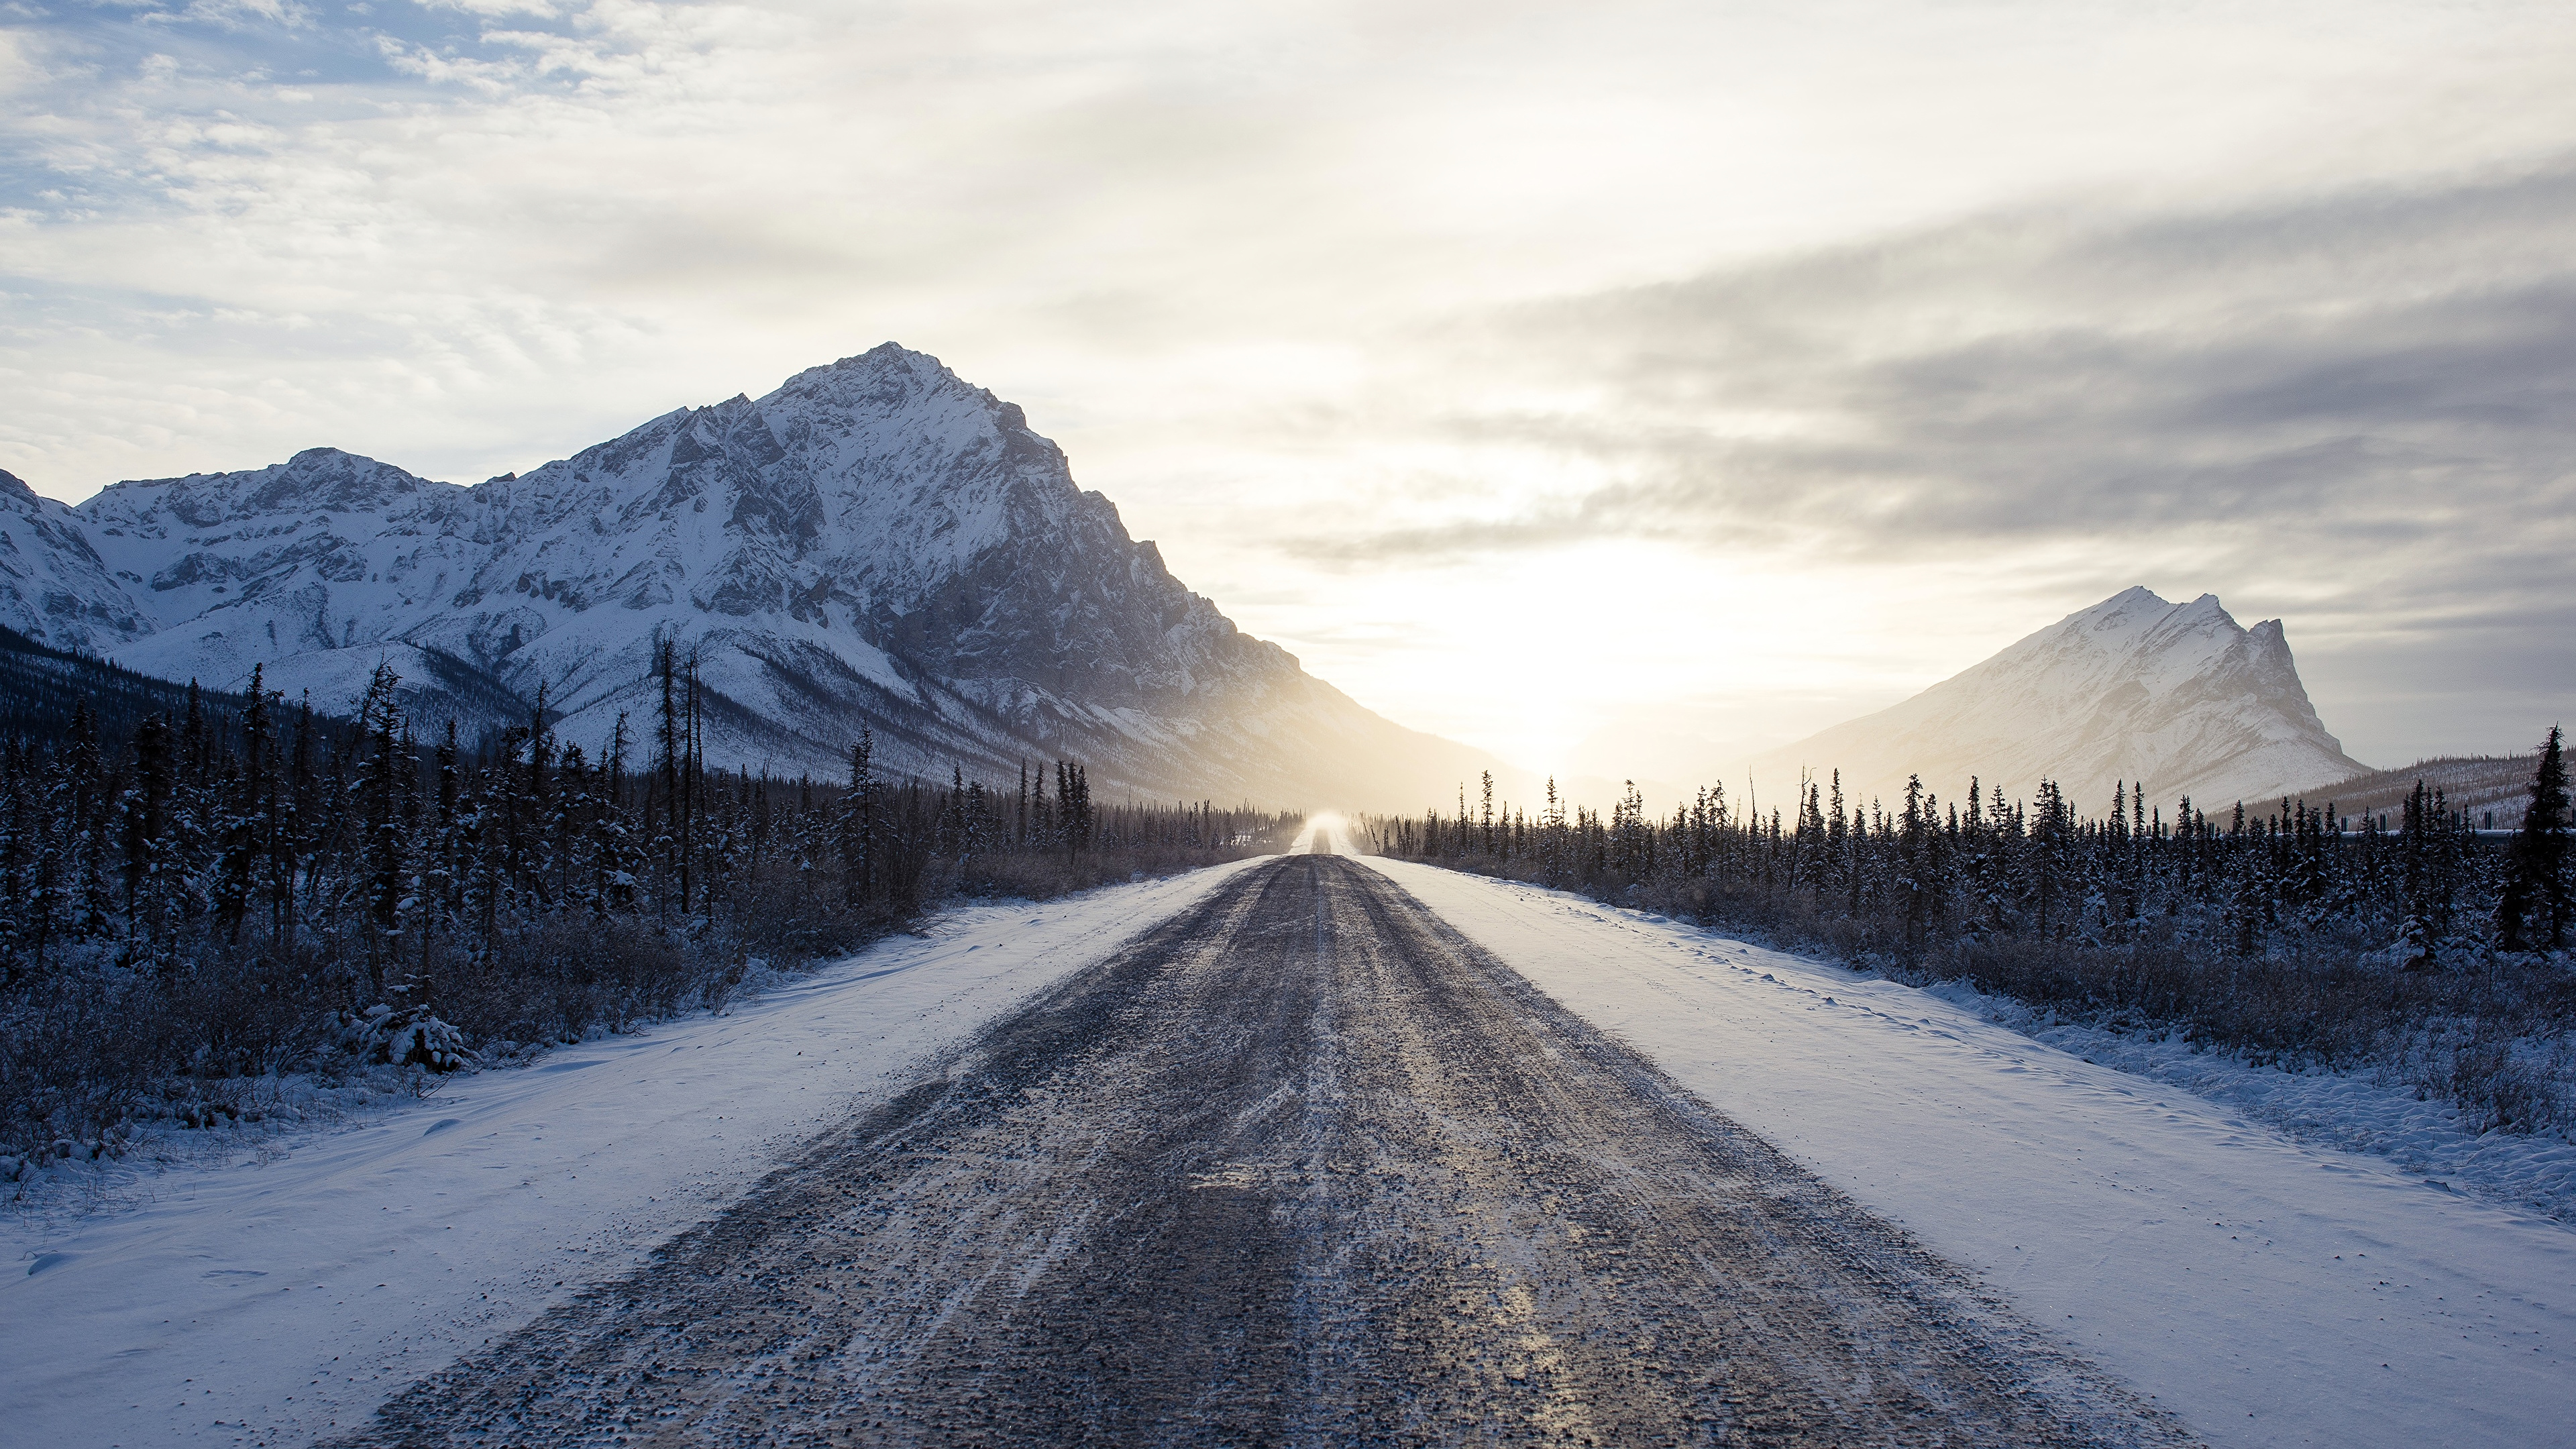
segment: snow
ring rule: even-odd
[[[2018,1032],[2081,1058],[2173,1086],[2246,1114],[2304,1143],[2382,1157],[2410,1176],[2487,1196],[2510,1206],[2530,1208],[2576,1225],[2576,1144],[2555,1136],[2469,1130],[2454,1105],[2424,1098],[2413,1087],[2367,1074],[2257,1066],[2225,1053],[2202,1051],[2169,1033],[2139,1033],[2066,1022],[2008,997],[1986,995],[1963,983],[1942,983],[1926,990]]]
[[[1572,896],[1407,862],[1365,857],[1480,945],[1838,1187],[2006,1293],[2034,1322],[2179,1413],[2216,1446],[2564,1444],[2576,1417],[2576,1236],[2551,1219],[2458,1194],[2379,1160],[2302,1144],[2179,1089],[2049,1048],[1942,997]]]
[[[579,1291],[628,1270],[676,1232],[719,1211],[814,1136],[913,1080],[922,1062],[1035,991],[1103,957],[1136,930],[1181,909],[1257,858],[1161,881],[1102,889],[1068,901],[974,906],[729,1011],[553,1052],[528,1068],[479,1074],[349,1129],[283,1141],[233,1164],[142,1180],[101,1210],[0,1222],[0,1289],[0,1416],[8,1442],[57,1446],[306,1441],[359,1422],[382,1398]]]

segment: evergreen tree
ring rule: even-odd
[[[875,900],[877,887],[875,864],[877,785],[873,772],[873,732],[863,726],[859,740],[853,745],[850,784],[843,803],[840,828],[842,857],[844,864],[844,900],[853,907]]]
[[[2562,753],[2562,731],[2553,725],[2544,744],[2522,824],[2508,848],[2507,874],[2495,913],[2499,942],[2507,950],[2522,950],[2535,917],[2541,944],[2553,949],[2565,946],[2570,914],[2570,894],[2566,878],[2566,837],[2563,831],[2569,812],[2568,780]]]
[[[402,930],[402,905],[406,895],[407,851],[402,819],[403,787],[413,768],[401,749],[401,735],[405,727],[395,694],[399,679],[390,666],[378,663],[359,711],[365,751],[357,792],[357,823],[364,843],[365,913],[372,928],[365,949],[371,999],[382,1000],[389,986],[384,967]]]
[[[165,836],[173,784],[170,729],[158,713],[147,715],[136,729],[134,777],[120,804],[126,915],[133,934],[148,943],[157,939],[161,918],[157,876],[168,846]]]
[[[238,942],[252,902],[258,895],[269,820],[272,731],[263,667],[255,664],[242,718],[242,769],[239,782],[223,822],[213,895],[215,915],[229,942]]]

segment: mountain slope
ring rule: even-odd
[[[2321,792],[2320,804],[2332,804],[2343,817],[2382,816],[2391,826],[2402,819],[2404,803],[2419,782],[2443,795],[2446,808],[2466,813],[2473,824],[2510,829],[2518,827],[2525,815],[2540,756],[2537,750],[2518,756],[2456,757],[2430,758],[2405,767],[2365,773],[2338,781]]]
[[[156,714],[173,723],[185,720],[191,699],[186,686],[131,671],[79,652],[47,647],[10,628],[0,625],[0,736],[28,736],[56,740],[70,739],[77,711],[87,709],[97,740],[112,742],[129,739],[146,717]],[[208,730],[236,731],[246,700],[241,696],[201,689],[194,700]]]
[[[55,648],[103,653],[151,631],[157,623],[99,555],[86,522],[75,510],[37,495],[17,476],[0,470],[0,624],[35,643]]]
[[[1949,799],[1960,798],[1972,776],[2016,796],[2026,796],[2043,777],[2055,779],[2082,812],[2104,812],[2120,782],[2142,783],[2151,801],[2168,802],[2188,793],[2205,810],[2240,800],[2264,801],[2352,777],[2368,768],[2347,757],[2307,700],[2279,620],[2240,627],[2212,594],[2178,605],[2135,587],[2024,638],[1991,658],[1887,710],[1834,727],[1755,761],[1756,779],[1776,781],[1841,769],[1847,796],[1901,797],[1909,772]]]
[[[541,687],[567,738],[598,749],[624,714],[641,737],[659,701],[651,664],[662,643],[695,660],[706,692],[706,756],[717,766],[838,774],[862,725],[880,734],[889,769],[1008,777],[1022,758],[1085,759],[1099,788],[1149,794],[1411,807],[1491,763],[1461,746],[1397,727],[1308,675],[1278,646],[1249,637],[1171,575],[1152,543],[1131,540],[1111,502],[1074,484],[1065,456],[1021,412],[925,356],[890,344],[795,376],[771,394],[678,411],[527,474],[460,488],[327,448],[260,470],[116,484],[71,511],[44,504],[14,528],[60,532],[43,577],[30,568],[4,624],[162,676],[236,687],[261,662],[273,684],[340,709],[381,660],[401,672],[416,715],[458,720],[467,733],[522,718]],[[70,621],[44,635],[15,620],[49,610]]]

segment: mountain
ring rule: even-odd
[[[414,717],[474,732],[525,719],[540,688],[563,736],[596,751],[621,714],[645,737],[660,699],[651,664],[663,642],[696,661],[706,694],[705,753],[713,766],[839,775],[862,725],[876,731],[889,770],[1011,779],[1021,759],[1078,758],[1104,793],[1414,808],[1492,763],[1465,747],[1395,726],[1308,674],[1279,646],[1250,637],[1171,575],[1152,542],[1132,540],[1107,498],[1076,486],[1063,451],[1031,429],[1020,408],[962,380],[932,357],[890,344],[795,376],[769,395],[674,411],[567,459],[465,488],[328,448],[258,470],[118,483],[68,510],[15,485],[0,503],[0,622],[52,647],[89,651],[150,675],[239,689],[259,663],[270,685],[345,710],[380,660],[400,672]]]
[[[1963,798],[1970,777],[2025,798],[2043,777],[2054,779],[2083,813],[2107,812],[2120,782],[2142,783],[2152,803],[2187,795],[2208,812],[2241,800],[2260,803],[2353,777],[2369,768],[2347,757],[2312,708],[2277,619],[2242,628],[2211,594],[2178,605],[2135,587],[2027,637],[1987,660],[1887,710],[1839,725],[1755,761],[1756,780],[1779,782],[1840,768],[1847,797],[1900,799],[1910,772],[1948,799]]]

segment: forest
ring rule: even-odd
[[[1607,816],[1548,797],[1536,814],[1460,790],[1454,812],[1366,819],[1363,832],[1377,852],[1584,893],[1606,903],[1652,910],[1919,984],[1957,980],[2070,1019],[2126,1031],[2178,1033],[2193,1042],[2287,1068],[2372,1068],[2458,1106],[2473,1130],[2576,1129],[2576,982],[2566,950],[2576,919],[2568,846],[2568,788],[2559,732],[2550,731],[2517,829],[2486,830],[2421,783],[2397,811],[2355,819],[2293,798],[2259,811],[2234,802],[2214,817],[2185,797],[2167,809],[2122,785],[2102,815],[2086,815],[2050,781],[2020,801],[1971,782],[1964,801],[1943,802],[1914,782],[1894,806],[1845,801],[1838,774],[1803,783],[1788,811],[1742,809],[1715,785],[1663,816],[1650,812],[1632,784]]]
[[[1084,765],[1067,760],[1022,767],[1017,782],[882,778],[862,731],[843,779],[772,779],[708,768],[696,671],[666,648],[657,665],[658,706],[638,736],[624,721],[592,750],[557,736],[541,696],[523,724],[466,746],[451,726],[424,742],[397,703],[398,678],[381,666],[351,718],[329,715],[253,684],[242,697],[187,691],[112,739],[77,699],[63,728],[10,730],[0,746],[0,1155],[114,1155],[153,1122],[212,1126],[256,1109],[260,1084],[294,1073],[390,1075],[424,1091],[441,1073],[723,1002],[766,977],[844,955],[960,897],[1040,897],[1282,849],[1297,820],[1240,806],[1095,802]]]

